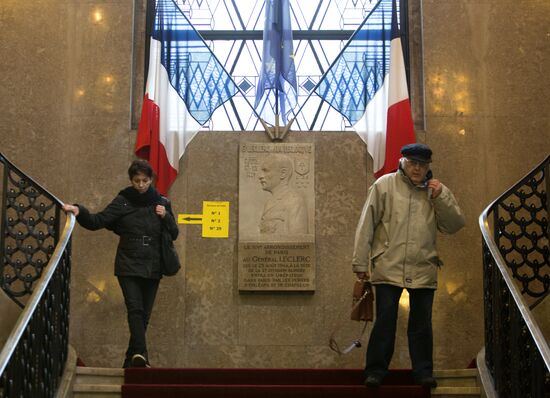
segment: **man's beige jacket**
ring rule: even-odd
[[[443,186],[441,194],[436,199],[431,199],[427,188],[418,188],[400,171],[380,177],[371,187],[358,224],[355,240],[355,246],[352,263],[354,272],[369,272],[371,283],[376,284],[388,284],[408,288],[437,288],[437,269],[442,263],[437,255],[436,242],[437,230],[451,234],[462,228],[465,223],[464,218],[453,194],[447,187]]]

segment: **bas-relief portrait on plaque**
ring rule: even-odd
[[[266,290],[311,291],[315,290],[314,216],[315,212],[314,179],[314,145],[307,143],[241,143],[239,161],[239,248],[238,252],[239,280],[239,290],[244,291]]]

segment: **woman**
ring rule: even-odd
[[[115,261],[115,272],[124,296],[130,333],[130,338],[123,367],[149,367],[146,339],[145,335],[160,280],[162,276],[160,264],[161,260],[160,243],[161,229],[166,227],[174,241],[178,235],[178,229],[168,200],[160,195],[152,185],[153,169],[146,160],[134,160],[128,170],[131,185],[119,192],[115,199],[101,212],[92,215],[83,205],[63,205],[64,210],[75,214],[78,223],[86,229],[95,230],[106,228],[120,236]]]

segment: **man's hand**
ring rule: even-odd
[[[431,198],[434,199],[438,197],[441,194],[442,190],[442,185],[439,180],[435,179],[430,179],[428,182],[428,189],[432,190]]]
[[[357,272],[356,275],[357,278],[361,280],[369,280],[369,274],[366,272]]]

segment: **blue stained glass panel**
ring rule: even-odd
[[[252,108],[256,94],[256,87],[260,74],[262,47],[261,33],[264,26],[265,0],[174,0],[198,31],[204,33],[220,31],[224,32],[223,37],[205,41],[242,91],[218,108],[203,129],[223,131],[234,130],[264,130]],[[337,112],[315,95],[310,94],[321,77],[334,61],[348,40],[327,39],[326,32],[347,32],[351,35],[358,27],[376,4],[377,0],[290,0],[292,29],[295,33],[293,42],[298,88],[298,106],[300,110],[292,127],[293,131],[299,130],[303,131],[312,130],[337,131],[352,130],[347,121]],[[256,33],[256,38],[232,37],[230,31]],[[303,32],[313,36],[304,39],[298,38],[296,32]]]

